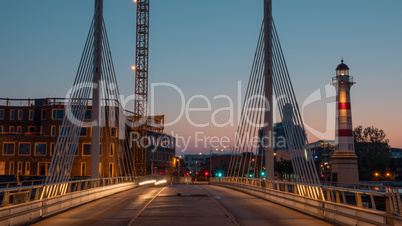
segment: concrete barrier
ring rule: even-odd
[[[55,214],[73,207],[87,203],[94,200],[127,190],[132,189],[138,186],[138,182],[129,182],[101,187],[70,193],[52,198],[35,201],[22,204],[5,207],[0,209],[0,226],[5,226],[22,224],[51,215]]]

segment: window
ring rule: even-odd
[[[71,144],[68,144],[71,145],[73,145],[74,148],[74,155],[78,156],[78,144],[73,144],[75,145]]]
[[[22,176],[22,164],[23,166],[22,162],[18,162],[17,165],[17,174],[18,176]]]
[[[51,128],[51,136],[54,136],[52,137],[56,136],[56,126],[52,125]]]
[[[109,166],[109,177],[113,177],[114,175],[114,170],[113,163],[110,163]]]
[[[33,110],[29,110],[29,120],[32,121],[33,121],[34,117],[34,111]]]
[[[35,155],[43,156],[46,155],[46,143],[35,143]]]
[[[28,176],[30,175],[30,162],[26,162],[25,167],[25,175]]]
[[[14,143],[3,143],[3,155],[14,155],[14,151],[15,145]]]
[[[10,120],[14,120],[15,116],[15,111],[14,110],[10,110]]]
[[[14,162],[10,162],[9,165],[9,175],[14,175]]]
[[[35,126],[29,126],[28,128],[28,132],[31,133],[35,133]]]
[[[111,137],[115,138],[116,136],[117,138],[117,128],[116,127],[112,127],[111,130]]]
[[[21,109],[19,110],[18,111],[18,120],[22,120],[23,112]]]
[[[0,109],[0,120],[3,120],[4,118],[4,109]]]
[[[81,129],[80,136],[82,136],[86,137],[87,135],[87,127],[82,127]]]
[[[0,126],[0,133],[3,133],[3,126]]]
[[[70,155],[72,154],[76,156],[78,155],[78,145],[76,144],[70,143],[64,148],[66,148],[68,156],[72,156]]]
[[[50,144],[50,155],[53,155],[55,147],[55,143],[53,142],[51,143]]]
[[[115,145],[113,142],[111,145],[110,143],[110,156],[113,157],[114,153]]]
[[[30,155],[30,151],[31,145],[30,143],[19,143],[19,150],[18,154],[21,155]]]
[[[18,133],[22,133],[22,127],[21,126],[17,126],[17,131]]]
[[[63,119],[64,115],[64,110],[60,109],[54,109],[52,113],[52,119]]]
[[[92,111],[90,110],[86,110],[85,112],[84,119],[91,119],[92,113]]]
[[[65,126],[61,127],[63,126],[59,126],[59,134],[62,136],[67,136],[69,132],[70,128],[70,127]]]
[[[47,174],[47,164],[42,162],[43,163],[38,163],[38,175],[41,176],[46,176]]]
[[[86,156],[91,155],[91,144],[83,144],[83,155]]]
[[[42,109],[41,119],[44,120],[46,120],[46,109]]]
[[[116,117],[116,115],[114,114],[116,114],[114,109],[112,110],[111,111],[111,120],[114,121],[115,121]]]
[[[83,162],[81,164],[81,176],[85,176],[86,168],[86,164],[87,163]]]
[[[12,133],[14,132],[14,126],[10,126],[9,128],[9,132]]]

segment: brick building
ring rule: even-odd
[[[16,178],[22,176],[26,178],[33,177],[43,177],[47,175],[50,164],[59,133],[63,132],[62,123],[64,115],[64,106],[65,100],[58,98],[48,98],[44,99],[0,99],[0,175],[14,175]],[[71,174],[72,177],[90,177],[91,147],[91,126],[86,126],[91,120],[91,106],[87,106],[85,114],[84,126],[82,127]],[[149,123],[148,130],[149,136],[159,136],[168,137],[173,141],[169,147],[157,145],[152,146],[153,158],[148,158],[147,165],[151,165],[154,161],[161,171],[167,171],[172,164],[172,159],[175,154],[174,138],[168,136],[163,133],[163,116],[153,116],[148,119]],[[118,128],[114,126],[109,126],[110,132],[106,132],[112,136],[109,143],[109,147],[101,147],[101,155],[110,155],[102,160],[100,165],[104,164],[104,176],[116,176],[114,161],[114,153],[119,144],[118,139],[112,139],[118,137]],[[105,127],[102,127],[101,136],[101,146],[106,134]],[[129,131],[135,131],[135,128],[129,128]]]

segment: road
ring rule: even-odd
[[[300,226],[307,225],[332,225],[328,223],[315,218],[273,203],[233,190],[217,186],[209,185],[171,185],[168,186],[142,187],[123,192],[77,207],[35,223],[35,225],[83,225],[87,226],[92,225],[187,225],[195,226],[200,225],[216,226],[235,225],[250,225],[254,226],[263,225],[296,225]]]

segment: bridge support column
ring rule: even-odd
[[[103,0],[95,0],[95,14],[96,16],[94,38],[95,39],[94,46],[94,61],[95,71],[93,80],[92,113],[92,127],[91,150],[91,178],[95,179],[99,178],[100,148],[100,135],[101,123],[100,110],[101,100],[100,102],[101,94],[101,72],[102,64],[102,38],[103,10]]]
[[[273,98],[272,73],[271,75],[272,69],[272,31],[272,0],[264,0],[264,62],[265,66],[264,73],[265,80],[264,87],[264,92],[266,100],[266,108],[264,118],[264,122],[265,126],[264,130],[264,134],[265,140],[269,142],[264,144],[265,148],[265,176],[266,180],[274,180],[274,150],[273,127]]]

